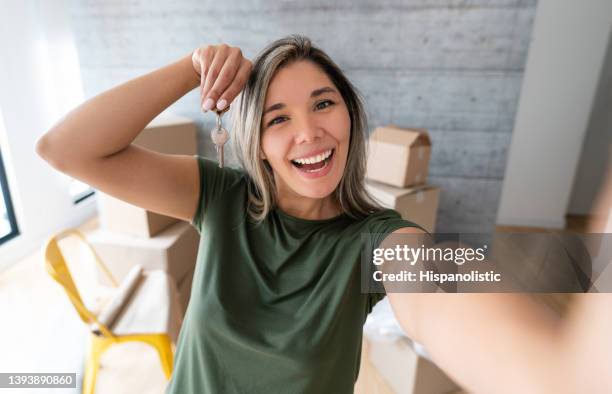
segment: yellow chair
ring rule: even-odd
[[[58,244],[61,239],[70,236],[75,236],[91,253],[100,269],[108,278],[114,287],[118,288],[119,284],[80,231],[76,229],[68,229],[48,238],[43,250],[46,270],[64,289],[80,317],[89,327],[95,327],[99,328],[91,331],[90,340],[83,382],[83,394],[94,394],[96,377],[100,364],[101,354],[112,345],[126,342],[139,341],[151,345],[158,353],[166,379],[170,378],[173,367],[174,344],[167,332],[148,332],[121,334],[102,323],[94,313],[86,307],[72,277],[63,254]],[[156,277],[166,280],[167,274],[160,270],[156,270],[161,274]],[[125,329],[125,323],[122,331],[130,331]]]

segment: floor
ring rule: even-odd
[[[529,227],[501,226],[496,226],[496,232],[509,233],[560,233],[564,232],[581,233],[594,233],[599,232],[605,226],[605,222],[602,218],[593,216],[571,215],[566,215],[566,228],[561,230],[553,229]],[[571,293],[544,293],[534,295],[535,298],[551,308],[558,313],[562,315],[567,311],[576,295]]]
[[[53,393],[80,393],[86,345],[88,340],[88,332],[72,306],[62,288],[47,274],[43,265],[42,251],[38,251],[0,275],[0,316],[10,316],[10,319],[3,319],[0,340],[0,348],[2,352],[0,359],[0,372],[73,372],[77,374],[77,389],[53,389]],[[130,343],[112,347],[104,355],[95,393],[163,393],[166,383],[157,355],[152,349],[143,344]],[[78,287],[94,277],[93,265],[84,264],[80,266],[69,266],[74,277],[86,278],[81,282],[76,282]],[[78,228],[86,235],[98,226],[98,222],[95,218]],[[42,393],[40,389],[22,389],[13,390],[18,394],[33,393]],[[68,250],[71,245],[61,245],[63,250]],[[87,294],[81,294],[87,303]],[[0,388],[1,393],[10,392]]]
[[[3,319],[0,340],[1,355],[0,360],[0,372],[77,372],[77,381],[82,375],[85,345],[88,338],[87,330],[68,301],[64,292],[45,272],[41,252],[39,251],[0,275],[0,316],[11,316],[11,319]],[[166,383],[155,353],[145,345],[127,344],[108,351],[103,360],[103,367],[98,380],[98,393],[163,393]],[[389,394],[393,392],[367,359],[367,343],[364,342],[362,351],[364,355],[356,394]],[[560,294],[551,294],[540,297],[544,302],[559,310],[564,310],[571,301],[571,296]],[[577,217],[568,217],[568,231],[585,232],[588,228],[588,219]],[[532,232],[532,228],[498,227],[497,232]],[[96,218],[79,228],[86,234],[99,226]],[[76,389],[54,389],[53,393],[80,393],[80,381]],[[81,276],[91,278],[91,272],[82,267],[70,267],[77,271],[82,269]],[[28,393],[28,389],[17,389],[18,394]],[[32,389],[31,393],[40,393],[38,389]],[[535,229],[535,231],[554,231],[545,229]]]

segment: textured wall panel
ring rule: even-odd
[[[224,1],[222,5],[214,1],[107,0],[103,1],[73,1],[71,13],[79,51],[86,96],[90,97],[118,84],[167,64],[203,44],[224,42],[241,47],[245,56],[251,58],[269,42],[290,33],[304,33],[330,54],[364,95],[371,128],[390,123],[408,127],[424,127],[431,131],[433,146],[431,165],[431,183],[438,182],[442,189],[438,227],[438,231],[489,231],[494,224],[497,207],[536,7],[536,0],[502,0],[458,1],[441,0],[323,1]],[[207,135],[215,117],[199,111],[199,94],[195,89],[173,105],[170,111],[196,119],[200,128],[200,152],[209,156],[214,152]],[[235,162],[230,153],[228,163]]]

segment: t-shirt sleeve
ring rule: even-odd
[[[198,155],[194,155],[198,162],[200,185],[200,189],[197,209],[190,223],[201,234],[203,216],[212,203],[216,200],[227,190],[244,175],[243,171],[230,167],[219,168],[219,164],[214,160]]]
[[[387,209],[375,215],[376,216],[369,222],[368,230],[370,234],[369,239],[371,243],[369,246],[371,251],[379,247],[380,245],[388,235],[401,228],[406,227],[416,227],[421,229],[431,235],[430,233],[417,223],[404,219],[401,216],[396,210],[391,209]],[[387,295],[384,291],[384,286],[381,285],[378,290],[383,292],[372,292],[368,293],[368,313],[370,313],[373,307]],[[372,265],[371,265],[373,272],[377,269]]]

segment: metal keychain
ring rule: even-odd
[[[211,137],[216,149],[217,157],[219,164],[219,168],[223,168],[224,156],[224,144],[228,141],[230,136],[228,132],[222,125],[222,115],[229,110],[229,105],[222,110],[213,109],[216,114],[216,127],[211,130]]]

